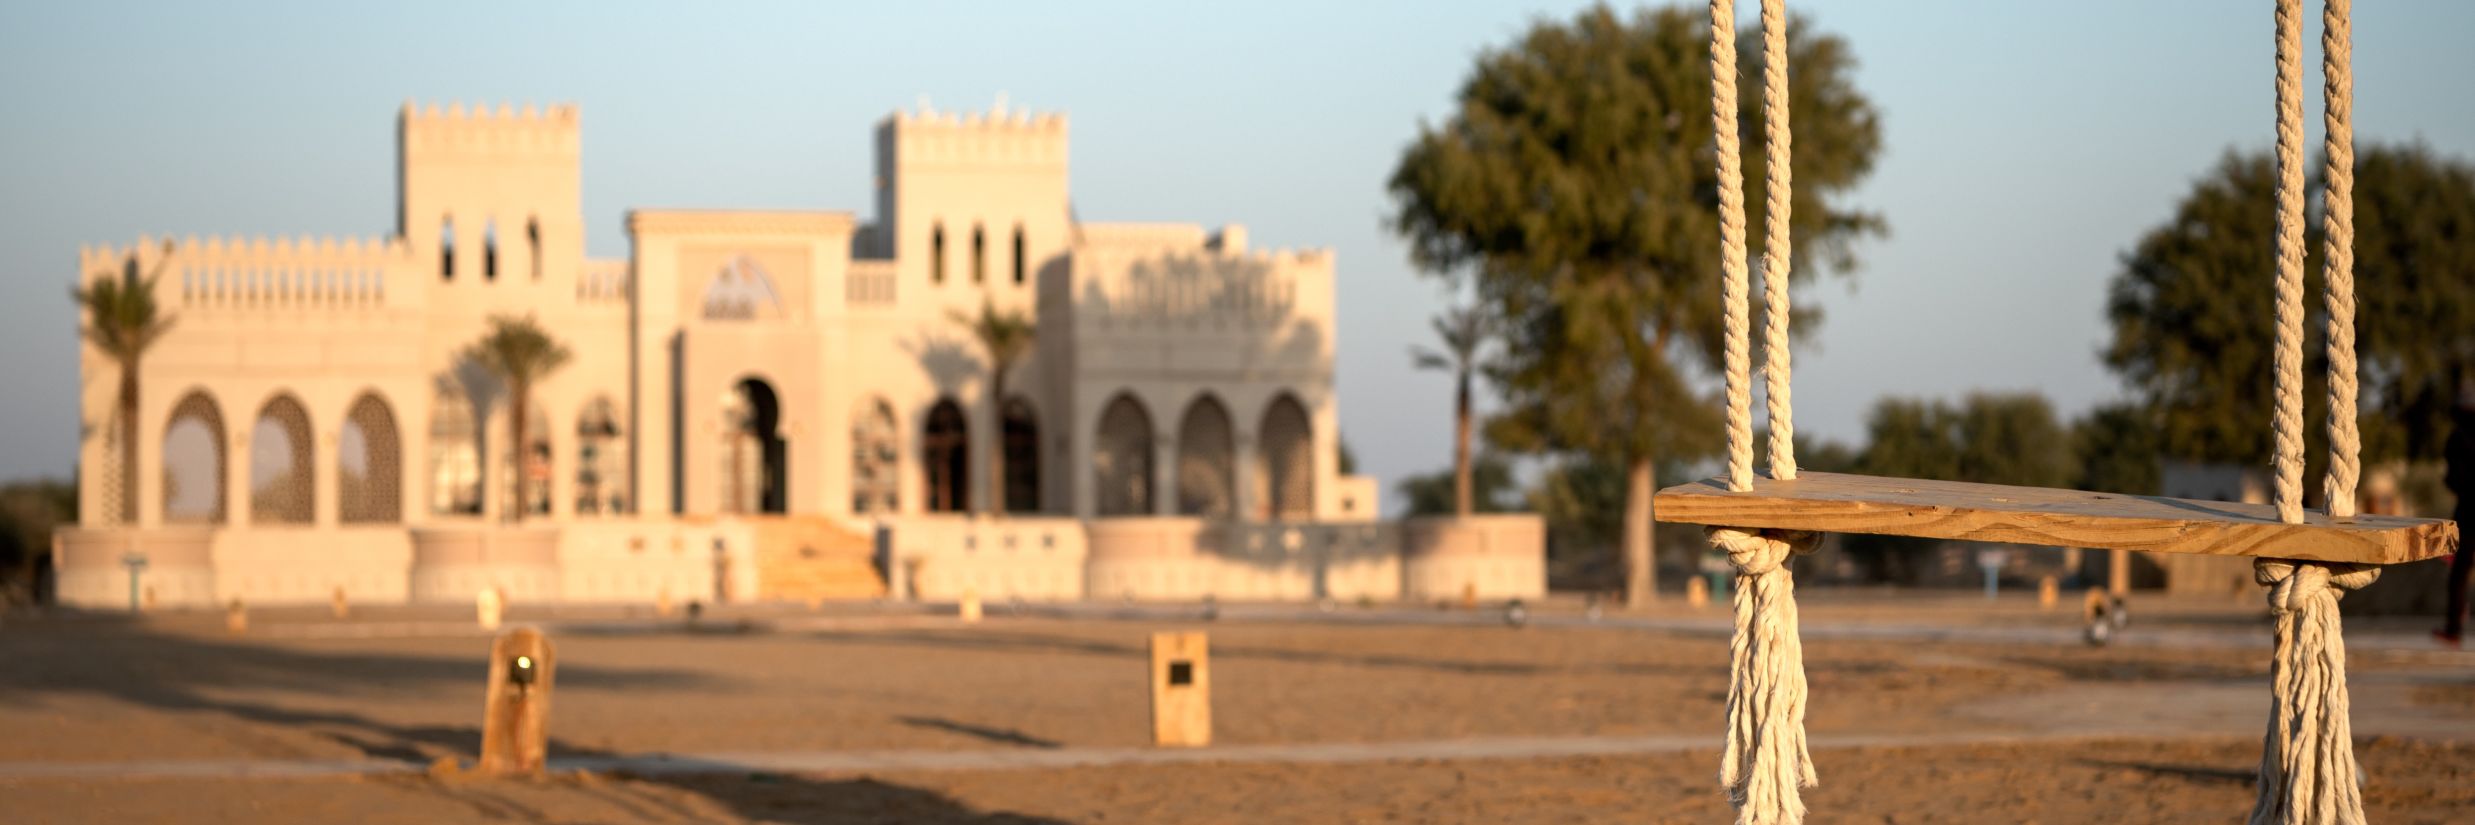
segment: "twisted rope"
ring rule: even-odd
[[[2255,561],[2255,581],[2264,587],[2276,622],[2271,719],[2264,742],[2259,789],[2250,825],[2360,825],[2365,822],[2361,796],[2362,771],[2352,751],[2345,659],[2338,604],[2343,594],[2372,584],[2381,574],[2378,566],[2261,559]]]
[[[1790,556],[1812,553],[1821,535],[1816,532],[1711,528],[1710,542],[1727,553],[1735,573],[1732,601],[1736,628],[1731,643],[1731,677],[1726,707],[1727,723],[1720,778],[1738,812],[1738,825],[1788,825],[1802,821],[1805,811],[1799,790],[1818,784],[1804,729],[1807,683],[1803,667],[1793,576],[1785,563]]]
[[[1724,366],[1726,401],[1727,482],[1729,490],[1740,492],[1752,489],[1752,464],[1748,338],[1749,315],[1740,139],[1737,121],[1736,56],[1733,0],[1711,0],[1711,43],[1712,111],[1718,175],[1719,223],[1722,246]]]
[[[2351,123],[2351,41],[2350,0],[2325,0],[2323,17],[2325,162],[2324,223],[2325,230],[2324,297],[2329,317],[2326,321],[2330,411],[2327,426],[2330,455],[2324,490],[2327,513],[2334,519],[2354,516],[2360,475],[2355,336],[2353,167],[2354,151]]]
[[[1765,297],[1764,371],[1769,425],[1769,456],[1771,477],[1783,480],[1796,478],[1793,438],[1789,328],[1790,316],[1791,228],[1793,180],[1786,27],[1784,0],[1763,0],[1762,27],[1764,38],[1764,119],[1766,139],[1766,181],[1765,242],[1762,273]]]
[[[2302,144],[2300,0],[2278,0],[2275,15],[2276,41],[2276,250],[2273,447],[2276,510],[2282,522],[2299,524],[2303,519],[2301,496],[2303,465],[2301,381],[2303,249],[2304,222]]]

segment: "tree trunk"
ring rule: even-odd
[[[1629,465],[1626,504],[1623,518],[1622,545],[1625,580],[1625,604],[1637,608],[1646,606],[1656,597],[1656,563],[1652,512],[1654,487],[1653,462],[1649,455],[1634,456]]]
[[[522,383],[510,381],[511,398],[509,408],[511,416],[510,429],[514,459],[514,484],[512,508],[508,512],[508,521],[519,523],[524,519],[526,504],[525,499],[527,447],[527,434],[529,385]]]
[[[1007,512],[1006,489],[1004,471],[1006,443],[1005,439],[1004,402],[1005,377],[1003,366],[992,370],[990,406],[993,424],[988,460],[990,489],[988,512],[1001,517]]]
[[[121,525],[133,525],[137,523],[139,488],[137,481],[138,466],[135,452],[138,433],[138,394],[137,361],[133,358],[121,364],[120,396],[119,400],[120,416],[118,484],[119,492],[118,513],[114,514]]]
[[[1471,451],[1472,421],[1470,375],[1466,369],[1459,374],[1456,401],[1455,440],[1454,464],[1456,513],[1460,518],[1469,518],[1473,512],[1473,472]]]

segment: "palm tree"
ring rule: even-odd
[[[133,259],[116,279],[103,272],[85,287],[72,289],[72,297],[85,309],[88,319],[81,335],[117,364],[120,379],[117,400],[120,420],[119,451],[120,512],[114,515],[124,523],[133,522],[137,495],[126,487],[134,482],[140,364],[142,357],[170,328],[174,318],[160,313],[153,290],[172,249],[171,241],[164,242],[164,256],[146,276],[140,278]]]
[[[464,357],[484,368],[502,382],[510,395],[510,429],[518,460],[517,500],[511,512],[511,520],[521,521],[524,508],[521,473],[527,443],[528,413],[531,388],[567,363],[572,357],[570,350],[541,327],[529,316],[493,315],[489,320],[489,331],[465,350]]]
[[[1456,381],[1454,468],[1455,513],[1460,517],[1468,517],[1473,513],[1472,441],[1472,381],[1487,334],[1485,318],[1474,308],[1462,307],[1447,310],[1431,319],[1431,324],[1443,346],[1441,351],[1413,345],[1410,351],[1417,368],[1452,372]]]
[[[976,317],[958,310],[950,313],[952,320],[968,327],[987,358],[990,374],[990,409],[999,434],[998,448],[989,451],[992,511],[1002,515],[1007,508],[1002,435],[1004,426],[1003,413],[1008,372],[1031,350],[1036,338],[1036,323],[1020,311],[1001,311],[994,307],[993,300],[984,300],[983,306]]]

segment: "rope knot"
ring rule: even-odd
[[[2344,594],[2370,585],[2378,579],[2381,571],[2377,565],[2271,559],[2256,559],[2254,569],[2255,582],[2268,589],[2267,600],[2273,612],[2281,614],[2296,613],[2319,604],[2323,596],[2331,608]]]
[[[1822,534],[1810,531],[1767,529],[1750,530],[1735,528],[1714,527],[1707,530],[1712,545],[1726,553],[1736,573],[1741,576],[1760,576],[1779,569],[1790,555],[1805,555],[1813,553]]]

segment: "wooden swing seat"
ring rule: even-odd
[[[1716,478],[1669,487],[1655,494],[1654,511],[1658,521],[1732,527],[1911,536],[1926,538],[2153,552],[2243,556],[2386,565],[2436,558],[2454,552],[2460,541],[2455,521],[2366,514],[2335,521],[2319,510],[2309,511],[2300,525],[2280,522],[2272,505],[2125,495],[2054,489],[1807,472],[1785,482],[1757,476],[1750,492],[1729,492],[1723,479]]]

